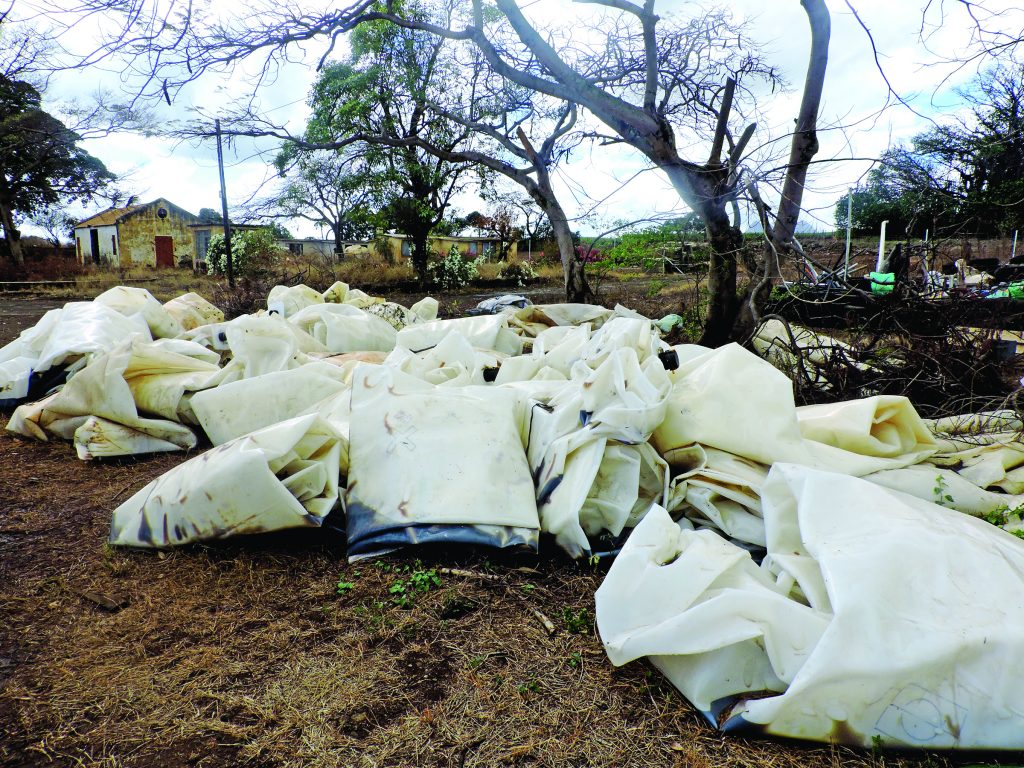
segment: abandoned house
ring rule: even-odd
[[[196,244],[192,226],[201,222],[198,217],[161,197],[151,202],[106,210],[79,222],[74,229],[77,258],[81,263],[105,264],[122,267],[135,266],[175,267],[181,260],[193,260],[196,255]]]

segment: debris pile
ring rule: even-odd
[[[274,288],[264,311],[229,321],[194,293],[162,305],[141,289],[122,288],[51,313],[0,352],[0,392],[25,401],[40,373],[60,371],[66,380],[57,390],[15,409],[7,429],[38,439],[70,439],[82,459],[215,446],[145,486],[112,512],[111,543],[137,547],[163,547],[343,520],[353,560],[424,542],[538,548],[544,533],[574,557],[618,554],[597,596],[597,625],[614,664],[646,656],[711,720],[722,728],[863,745],[1024,748],[1024,687],[1004,660],[1024,650],[1024,543],[1011,533],[1024,530],[1024,448],[1019,417],[1009,411],[924,421],[906,397],[882,394],[833,404],[796,407],[791,381],[767,360],[734,344],[718,349],[664,343],[658,324],[627,309],[498,301],[471,317],[439,321],[433,298],[407,308],[338,283],[321,294],[305,286]],[[768,324],[754,343],[769,359],[792,366],[780,328]]]

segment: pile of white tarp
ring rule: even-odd
[[[228,442],[182,464],[147,485],[113,512],[110,540],[112,544],[145,547],[162,547],[189,542],[222,539],[230,536],[301,527],[317,527],[338,502],[341,441],[336,433],[314,415],[287,420]]]
[[[714,350],[692,345],[667,346],[654,322],[624,308],[569,304],[517,307],[468,318],[437,319],[437,302],[429,298],[407,308],[338,283],[321,294],[305,286],[274,288],[265,311],[225,321],[195,296],[160,305],[143,293],[116,291],[92,304],[70,305],[23,335],[0,360],[73,365],[64,388],[16,410],[7,428],[33,437],[70,439],[83,458],[194,448],[204,438],[216,447],[156,479],[113,512],[111,541],[122,546],[160,547],[328,523],[346,528],[351,559],[425,543],[538,548],[543,533],[576,558],[621,551],[597,597],[598,627],[615,664],[647,656],[715,723],[807,739],[945,747],[1024,747],[1024,687],[1006,661],[1024,649],[1024,542],[1006,532],[1024,529],[1024,424],[1010,411],[925,422],[906,398],[881,395],[837,404],[796,407],[791,380],[766,360],[734,344]],[[775,355],[780,329],[769,325],[761,334],[768,356],[784,367],[793,362]]]
[[[1024,748],[1024,687],[1012,661],[1024,652],[1024,543],[987,523],[857,478],[789,464],[776,464],[760,487],[768,553],[758,567],[747,552],[711,530],[697,530],[657,507],[638,525],[597,593],[597,623],[607,651],[617,665],[646,655],[694,705],[726,730],[871,746],[895,746]]]
[[[70,302],[59,309],[49,310],[38,323],[0,350],[0,405],[12,405],[27,399],[33,377],[56,368],[66,368],[71,375],[90,360],[128,339],[148,340],[173,338],[204,323],[223,321],[223,313],[197,294],[187,293],[162,305],[145,289],[119,286],[106,291],[91,302]]]

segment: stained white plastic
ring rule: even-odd
[[[313,414],[288,420],[221,445],[169,471],[136,493],[113,512],[110,538],[111,544],[138,547],[161,547],[226,538],[230,536],[318,526],[339,501],[338,474],[340,443],[333,431]]]
[[[742,550],[709,531],[684,531],[658,508],[640,523],[597,594],[597,619],[601,636],[614,664],[647,655],[709,717],[726,718],[726,730],[755,730],[781,736],[864,745],[1018,749],[1024,747],[1024,691],[1006,664],[1024,652],[1024,542],[983,521],[860,479],[793,465],[775,465],[762,491],[768,555],[759,569]],[[745,699],[743,693],[764,691],[779,695]]]
[[[435,387],[384,366],[361,366],[355,372],[353,384],[349,484],[346,503],[350,514],[364,515],[376,527],[412,525],[484,525],[537,529],[538,521],[532,482],[516,422],[514,396],[499,389]]]
[[[312,362],[295,369],[270,373],[229,383],[197,393],[191,398],[191,407],[199,424],[214,445],[219,445],[246,434],[306,413],[327,397],[348,391],[349,387],[344,381],[345,371],[326,362]]]
[[[129,339],[97,358],[74,376],[62,389],[38,402],[21,406],[12,414],[7,430],[45,440],[48,433],[74,442],[80,458],[125,455],[154,451],[193,448],[197,441],[192,431],[180,423],[183,394],[209,386],[219,375],[220,369],[214,364],[159,349],[146,342]]]

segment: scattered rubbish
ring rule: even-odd
[[[533,304],[532,302],[524,296],[515,294],[507,294],[480,301],[475,308],[469,310],[467,314],[471,316],[486,314],[495,314],[503,311],[509,308],[522,309]]]
[[[788,369],[801,383],[836,398],[828,365],[841,357],[852,372],[874,373],[885,361],[860,361],[850,344],[769,318],[751,339],[758,355],[739,346],[669,345],[662,337],[683,322],[678,315],[653,321],[627,309],[564,304],[534,306],[521,296],[496,296],[471,317],[438,320],[436,300],[426,298],[409,308],[337,283],[322,294],[304,285],[273,288],[265,310],[226,321],[216,308],[192,293],[162,305],[141,289],[112,289],[92,303],[68,303],[0,351],[0,394],[24,399],[34,376],[61,370],[57,391],[17,407],[6,428],[30,437],[70,439],[83,459],[215,446],[155,479],[113,510],[110,542],[120,546],[161,548],[292,528],[318,528],[330,514],[346,527],[350,560],[426,543],[538,549],[545,534],[574,558],[618,554],[597,597],[597,627],[614,664],[647,656],[694,705],[725,730],[854,744],[956,748],[1024,748],[1024,687],[1004,662],[1024,651],[1024,527],[1024,422],[1009,409],[923,420],[907,396],[886,394],[798,407]],[[563,617],[570,632],[590,627],[590,615]],[[531,604],[531,610],[550,635],[558,627]],[[108,611],[116,601],[99,595],[86,598]]]

